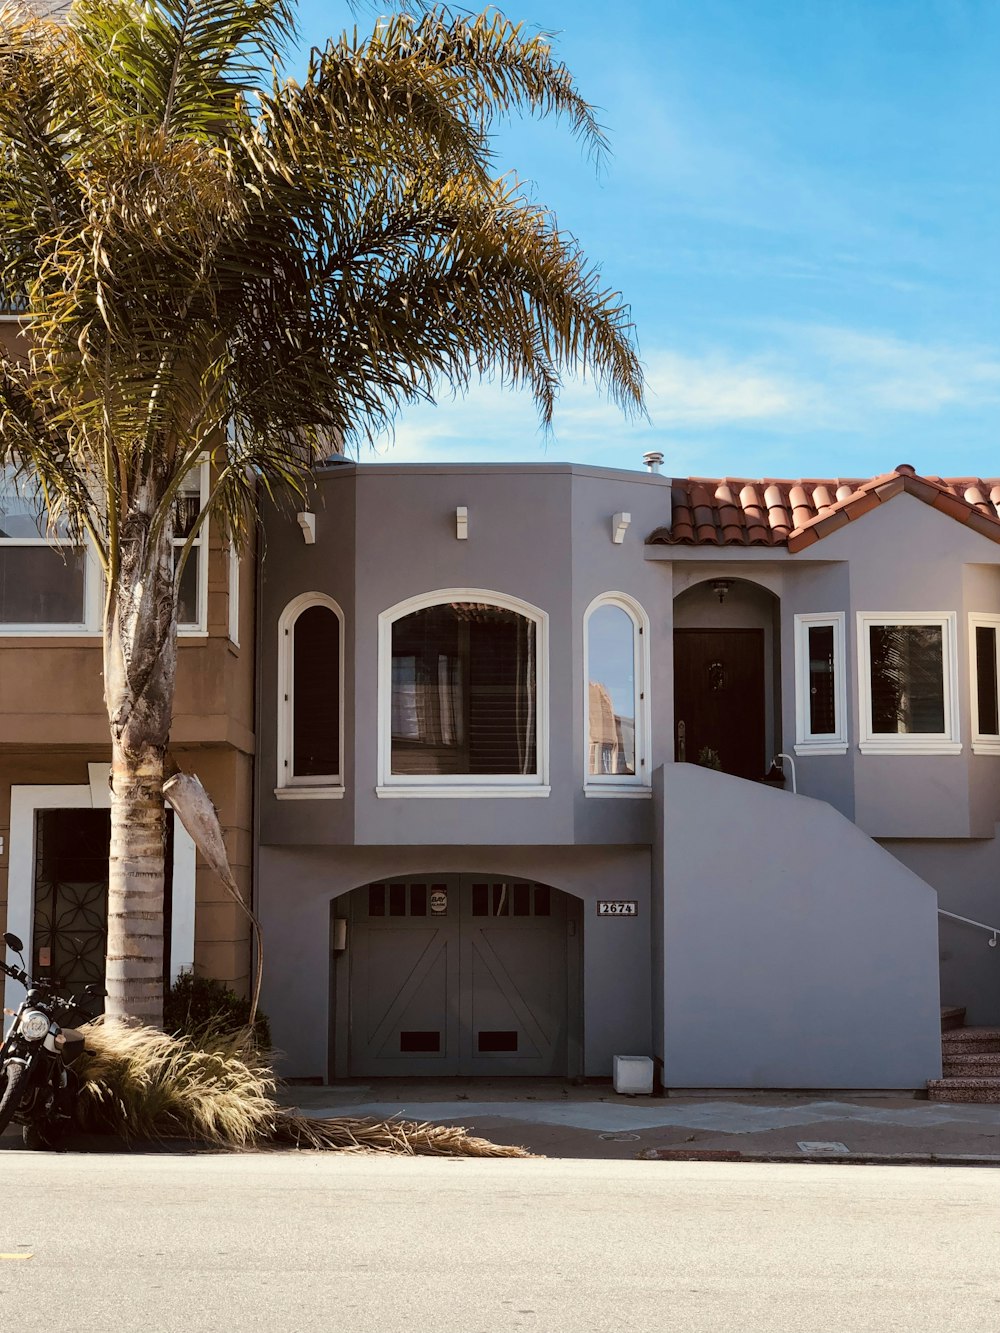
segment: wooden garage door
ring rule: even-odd
[[[567,1056],[567,933],[575,916],[572,899],[542,884],[469,875],[388,881],[370,885],[352,894],[350,953],[350,1073],[357,1076],[442,1075],[565,1075]]]

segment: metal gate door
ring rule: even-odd
[[[467,875],[374,883],[352,894],[350,909],[350,1073],[356,1076],[443,1075],[565,1075],[567,1071],[567,937],[577,926],[571,898],[547,886],[523,881],[502,881]]]

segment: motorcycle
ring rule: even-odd
[[[72,1127],[79,1084],[73,1066],[85,1049],[84,1034],[62,1023],[75,1012],[85,1014],[80,997],[58,995],[59,983],[49,979],[32,980],[25,970],[21,939],[10,932],[2,936],[7,947],[20,956],[22,967],[0,961],[0,970],[24,986],[27,994],[16,1012],[5,1008],[4,1013],[14,1020],[0,1048],[0,1134],[13,1121],[21,1125],[24,1145],[30,1149],[52,1148],[62,1133]],[[103,988],[88,984],[84,995],[90,1000],[107,994]]]

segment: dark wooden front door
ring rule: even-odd
[[[730,775],[756,780],[762,778],[766,770],[764,636],[761,629],[679,629],[674,632],[675,698],[675,759],[719,768]]]

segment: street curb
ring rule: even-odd
[[[713,1161],[730,1163],[872,1165],[906,1165],[971,1166],[1000,1167],[1000,1155],[953,1154],[935,1153],[880,1154],[876,1153],[801,1154],[755,1153],[733,1150],[713,1150],[657,1149],[653,1148],[637,1154],[635,1160],[696,1162]]]

